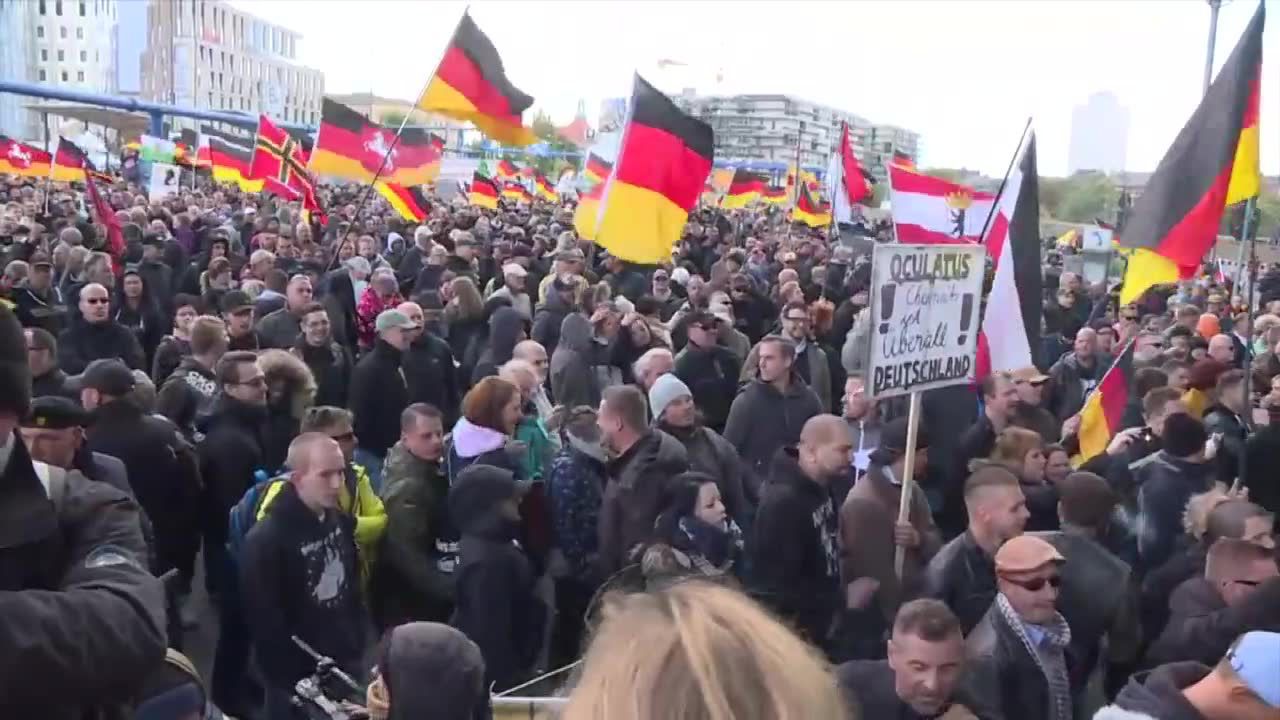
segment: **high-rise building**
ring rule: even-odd
[[[722,96],[698,96],[688,91],[673,98],[682,109],[710,124],[715,133],[716,160],[731,163],[740,161],[788,165],[795,163],[798,155],[801,166],[824,168],[832,151],[839,142],[842,123],[848,122],[855,153],[865,168],[882,180],[895,150],[903,152],[915,159],[919,156],[919,134],[899,127],[875,124],[858,115],[791,96],[771,94]]]
[[[300,34],[231,7],[221,0],[148,0],[146,17],[147,33],[145,50],[141,54],[141,94],[145,99],[195,108],[239,112],[251,115],[263,113],[286,122],[316,124],[319,120],[323,90],[323,72],[296,63]]]
[[[31,83],[65,87],[92,92],[115,93],[115,47],[118,0],[0,0],[0,77]],[[30,141],[43,143],[40,116],[25,107],[40,101],[30,97],[10,94],[0,94],[0,133]]]
[[[1129,125],[1129,110],[1121,104],[1116,96],[1108,91],[1091,94],[1085,104],[1076,106],[1073,110],[1068,159],[1068,174],[1084,171],[1099,171],[1105,173],[1123,172],[1126,168],[1126,154]]]

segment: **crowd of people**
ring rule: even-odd
[[[357,187],[319,186],[326,221],[278,199],[203,180],[155,203],[126,181],[103,187],[125,244],[113,254],[104,221],[82,211],[80,187],[7,177],[0,194],[0,717],[202,717],[206,705],[238,718],[296,718],[295,687],[317,668],[299,640],[369,687],[363,702],[386,718],[488,718],[490,697],[556,670],[564,718],[836,718],[1274,720],[1280,717],[1280,579],[1273,525],[1280,485],[1280,270],[1260,273],[1256,309],[1209,277],[1154,289],[1132,306],[1047,259],[1039,363],[926,393],[911,459],[905,398],[874,398],[865,386],[871,239],[853,243],[795,224],[777,209],[695,210],[668,264],[637,267],[576,237],[570,201],[483,209],[434,196],[428,220],[413,226]],[[1122,428],[1096,457],[1081,457],[1081,409],[1124,346],[1134,355]],[[183,640],[195,622],[216,622],[217,653],[205,678],[182,659]],[[189,613],[200,580],[218,612],[202,620]]]

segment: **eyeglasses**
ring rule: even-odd
[[[1056,590],[1060,588],[1062,581],[1059,575],[1054,575],[1047,578],[1043,577],[1035,578],[1025,581],[1019,581],[1008,578],[1004,578],[1005,580],[1032,592],[1038,592],[1044,588],[1046,584],[1050,586]]]
[[[792,316],[790,317],[784,317],[784,320],[788,322],[808,322],[809,318],[805,317]]]

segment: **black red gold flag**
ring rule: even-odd
[[[473,205],[490,209],[497,209],[498,205],[499,190],[494,181],[478,173],[474,173],[468,196],[469,202]]]
[[[741,208],[761,198],[768,185],[766,178],[762,174],[739,168],[735,171],[722,202],[722,207],[730,209]]]
[[[365,183],[372,182],[375,176],[389,183],[410,186],[434,182],[439,175],[441,159],[438,137],[425,130],[405,127],[397,134],[396,130],[370,121],[351,108],[326,98],[322,105],[322,114],[316,143],[311,155],[308,168],[312,173],[347,179]]]
[[[418,186],[407,186],[380,180],[374,184],[377,190],[397,212],[401,217],[410,222],[419,223],[424,222],[430,211],[431,206],[429,200]]]

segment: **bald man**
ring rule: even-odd
[[[58,366],[70,376],[82,373],[88,364],[97,359],[112,358],[122,360],[132,369],[145,369],[145,355],[139,341],[132,331],[112,319],[109,290],[100,283],[89,283],[80,289],[78,306],[80,317],[73,320],[68,328],[61,333],[58,339]]]
[[[1224,334],[1217,334],[1210,339],[1207,353],[1209,357],[1227,365],[1235,365],[1235,348],[1231,336]]]
[[[1077,332],[1073,344],[1072,352],[1065,355],[1050,368],[1051,394],[1044,406],[1055,415],[1060,423],[1079,412],[1083,406],[1084,400],[1097,384],[1106,369],[1098,360],[1096,331],[1085,326]]]
[[[853,447],[851,433],[846,423],[836,415],[824,414],[811,417],[803,426],[797,446],[780,449],[773,462],[772,473],[761,498],[748,549],[753,570],[749,588],[758,599],[796,627],[815,644],[823,645],[838,611],[848,606],[863,607],[868,599],[848,597],[847,593],[867,593],[865,584],[845,590],[839,582],[838,522],[828,488],[833,478],[850,466]]]
[[[447,342],[430,332],[420,329],[415,332],[408,349],[401,354],[401,367],[406,379],[410,404],[421,402],[430,404],[441,412],[445,420],[445,427],[451,427],[457,416],[461,393],[457,378],[452,350]],[[414,302],[404,302],[395,308],[422,328],[425,314],[420,304]]]
[[[523,361],[529,364],[537,374],[538,382],[532,398],[537,410],[538,416],[544,423],[548,421],[552,413],[554,405],[547,393],[547,382],[549,367],[548,353],[540,343],[534,340],[526,339],[516,344],[513,350],[513,359]],[[559,433],[552,433],[551,437],[554,448],[559,448]]]
[[[311,673],[315,664],[297,649],[290,637],[299,637],[350,674],[360,677],[360,661],[364,646],[364,613],[360,593],[360,574],[355,535],[355,519],[337,509],[347,463],[338,443],[323,433],[301,433],[288,448],[289,482],[282,484],[269,512],[248,531],[241,556],[242,594],[256,658],[266,686],[267,717],[291,718],[290,697],[296,682]]]

